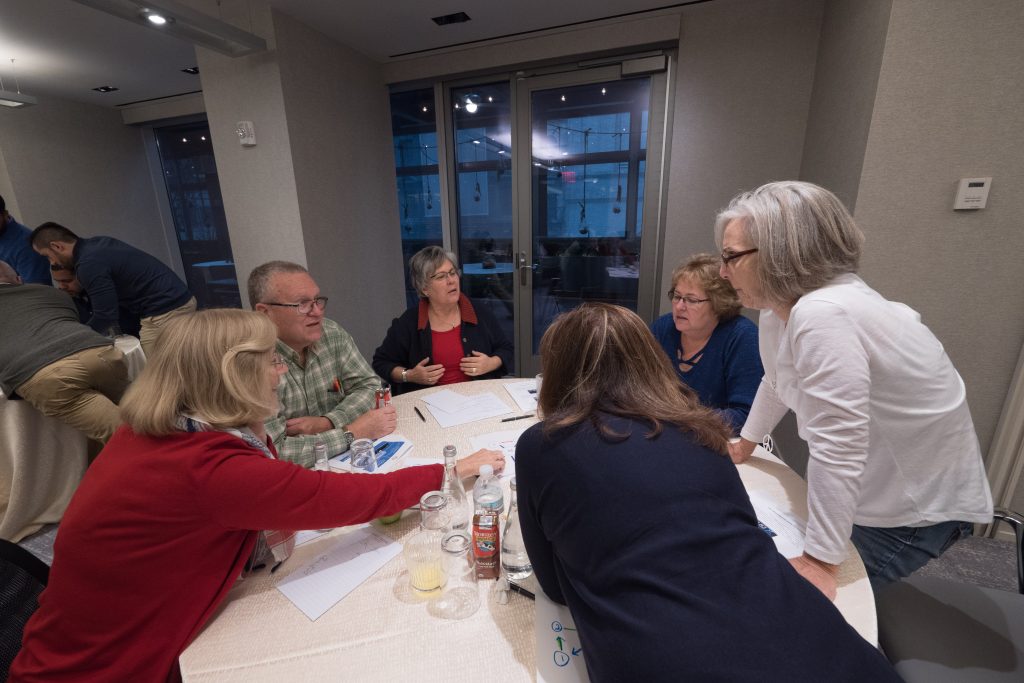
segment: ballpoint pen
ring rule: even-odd
[[[421,421],[426,422],[425,418],[418,408],[414,406],[414,410],[418,416],[421,420]]]
[[[526,415],[514,416],[516,417],[503,418],[500,422],[507,422],[534,417],[534,414],[524,414]]]

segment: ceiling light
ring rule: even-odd
[[[74,0],[80,4],[99,10],[206,48],[234,57],[265,51],[267,47],[265,39],[190,7],[177,0]],[[159,19],[163,19],[165,23],[158,25]]]
[[[20,108],[37,104],[38,102],[35,97],[21,93],[19,84],[16,75],[14,75],[16,91],[8,91],[3,83],[2,77],[0,77],[0,106],[12,108]],[[13,72],[15,59],[10,58],[12,72]]]
[[[117,91],[120,89],[116,87],[107,85],[109,86],[102,86],[91,89],[101,93],[107,93]]]
[[[469,21],[470,17],[464,12],[458,12],[450,14],[431,18],[437,25],[441,26],[458,23],[463,23]]]
[[[181,69],[182,72],[192,75],[199,75],[199,70],[198,66],[193,66]]]
[[[472,115],[474,113],[478,110],[481,99],[479,95],[472,93],[465,96],[464,101],[465,110]]]
[[[39,102],[35,97],[18,92],[14,92],[0,89],[0,106],[12,108],[18,108],[35,105]]]

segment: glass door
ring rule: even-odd
[[[516,137],[517,227],[516,279],[518,324],[517,374],[524,376],[539,371],[538,341],[556,316],[585,302],[607,302],[630,308],[649,320],[653,315],[656,300],[658,224],[660,219],[662,145],[665,138],[666,80],[664,72],[622,78],[622,65],[518,80],[516,130],[526,132]]]

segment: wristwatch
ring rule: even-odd
[[[352,445],[351,444],[356,438],[353,432],[347,430],[343,432],[343,436],[347,441],[348,446]]]
[[[408,369],[403,369],[401,373],[401,380],[402,384],[407,382],[407,377]]]

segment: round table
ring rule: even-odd
[[[493,582],[479,582],[481,609],[462,621],[447,621],[430,614],[426,602],[411,595],[403,560],[395,558],[315,621],[311,621],[274,587],[277,582],[330,548],[332,538],[352,531],[345,527],[299,547],[277,574],[261,571],[236,584],[216,616],[179,659],[184,680],[222,683],[287,680],[385,680],[450,681],[454,675],[466,680],[529,681],[535,678],[534,602],[513,592],[505,605],[498,603]],[[441,463],[443,446],[453,444],[463,458],[473,451],[472,437],[530,426],[536,418],[501,423],[503,417],[523,414],[502,385],[519,379],[481,380],[403,394],[393,400],[399,417],[396,432],[413,441],[414,447],[396,466],[427,460]],[[422,399],[445,388],[466,395],[490,392],[500,397],[510,409],[508,414],[443,430]],[[842,566],[837,606],[866,640],[877,642],[873,597],[862,564],[855,552]],[[790,499],[796,511],[807,493],[803,481],[790,469],[770,456],[739,466],[744,483],[770,498]],[[399,543],[418,530],[418,512],[406,511],[399,523],[374,528]]]

